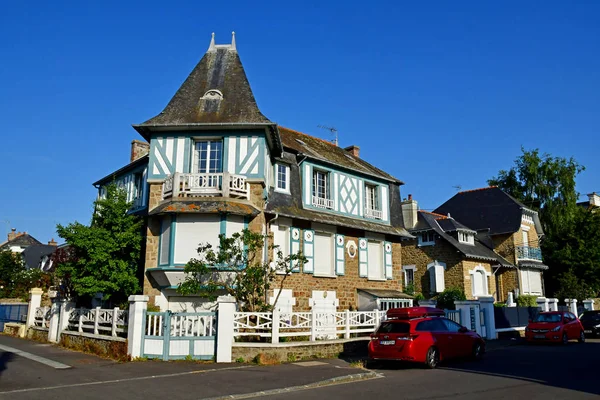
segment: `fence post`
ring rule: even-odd
[[[41,298],[44,291],[40,288],[32,288],[29,293],[30,293],[29,300],[26,327],[26,332],[30,327],[35,325],[36,310],[41,307]]]
[[[94,334],[98,335],[99,333],[99,328],[98,330],[99,322],[99,317],[101,308],[99,306],[95,308],[94,321]]]
[[[236,301],[234,297],[229,295],[227,296],[220,296],[216,299],[218,304],[217,315],[216,363],[227,363],[232,362],[232,347],[234,339],[234,315],[236,307]]]
[[[117,330],[116,332],[117,326],[117,321],[119,310],[118,306],[113,309],[112,322],[112,326],[111,333],[113,337],[116,336],[117,336]]]
[[[315,307],[313,306],[311,310],[311,341],[316,341],[317,335],[317,313]]]
[[[272,321],[271,338],[271,342],[274,343],[279,343],[280,320],[280,314],[279,310],[277,306],[275,306],[272,313]]]
[[[345,310],[345,328],[344,335],[345,339],[349,339],[350,337],[351,324],[350,323],[350,312],[349,310]]]
[[[548,307],[549,311],[558,311],[558,299],[556,298],[548,298]]]
[[[48,336],[48,341],[56,343],[57,341],[58,343],[59,331],[60,316],[61,310],[62,300],[58,298],[53,298],[50,310],[50,316]]]
[[[514,296],[513,292],[509,292],[508,295],[506,303],[507,308],[508,307],[516,307],[516,302],[515,304]]]
[[[479,296],[478,298],[480,305],[481,310],[485,310],[484,314],[485,318],[484,324],[486,328],[486,339],[497,339],[496,329],[495,325],[494,306],[494,297],[490,296]]]
[[[540,307],[543,313],[549,311],[548,306],[548,299],[544,297],[538,297],[536,300],[538,307]]]
[[[128,350],[128,355],[132,358],[137,358],[141,356],[142,343],[144,332],[143,333],[144,318],[147,307],[147,303],[150,297],[143,295],[131,295],[128,299],[129,303],[128,326],[127,338]]]
[[[375,325],[374,330],[376,330],[380,324],[381,320],[381,316],[380,315],[379,310],[374,310],[375,316]]]
[[[78,323],[78,332],[81,333],[83,332],[83,321],[84,313],[83,308],[80,308],[79,310]]]
[[[568,307],[570,312],[577,316],[578,315],[577,310],[577,300],[575,299],[565,299],[565,302]]]
[[[468,301],[455,301],[455,307],[460,313],[460,318],[461,324],[471,330],[474,328],[471,323],[471,319],[470,310],[472,302]]]
[[[583,304],[586,311],[593,311],[594,309],[594,300],[592,299],[587,299],[583,301]]]
[[[172,198],[174,199],[179,197],[180,185],[180,175],[177,171],[173,174],[172,185]]]

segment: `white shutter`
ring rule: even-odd
[[[522,270],[520,271],[521,281],[521,293],[524,294],[529,294],[531,290],[530,288],[529,279],[529,275],[527,270]]]
[[[171,218],[166,218],[166,217],[162,219],[161,224],[160,249],[159,265],[165,265],[169,264],[170,254],[170,244],[171,222]]]
[[[304,231],[303,254],[306,259],[303,269],[303,273],[313,273],[314,269],[314,231],[308,229]]]
[[[366,238],[360,238],[359,241],[359,277],[368,277],[368,247]]]
[[[380,242],[376,241],[368,241],[368,279],[380,279],[384,278],[383,264],[382,262],[383,254],[383,250]]]
[[[435,293],[440,293],[445,290],[444,273],[444,265],[436,264],[430,268],[431,291]]]
[[[336,263],[335,265],[336,275],[344,275],[345,271],[345,256],[344,247],[345,239],[343,235],[338,234],[336,237]]]
[[[539,271],[534,271],[530,270],[529,272],[528,270],[529,279],[530,291],[533,293],[537,294],[541,294],[542,293],[542,289],[541,274]]]
[[[393,279],[393,273],[392,252],[392,244],[389,242],[384,242],[384,255],[385,271],[385,275],[386,279]]]
[[[300,249],[300,229],[292,227],[290,230],[290,254],[297,254]],[[292,268],[292,272],[301,272],[297,261],[293,261],[291,266]]]

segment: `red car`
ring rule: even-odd
[[[479,360],[485,352],[485,342],[478,334],[444,317],[445,314],[443,310],[428,307],[408,307],[388,310],[386,320],[381,323],[375,333],[371,334],[371,340],[368,346],[369,360],[389,360],[406,361],[425,364],[428,368],[434,368],[442,361],[449,359],[469,356]]]
[[[580,342],[585,342],[584,328],[578,318],[573,314],[569,312],[556,311],[554,312],[545,312],[539,313],[535,319],[528,324],[525,330],[525,336],[528,343],[537,342],[553,342],[566,344],[569,340],[576,339]]]

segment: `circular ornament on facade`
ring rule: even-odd
[[[367,241],[364,239],[360,239],[359,242],[359,246],[361,250],[365,250],[367,247]]]
[[[336,239],[338,247],[339,246],[343,246],[344,242],[344,237],[340,235],[338,235]]]
[[[385,251],[387,252],[391,252],[391,245],[390,243],[386,243],[385,246]]]
[[[299,230],[297,229],[293,229],[292,232],[292,238],[295,240],[299,240],[300,236]]]
[[[312,242],[313,238],[313,233],[310,231],[305,231],[304,234],[304,239],[309,242]]]
[[[327,298],[328,293],[326,292],[328,291],[323,291],[323,298]]]
[[[347,245],[346,245],[348,257],[354,258],[356,257],[357,249],[356,243],[353,241],[348,241]]]

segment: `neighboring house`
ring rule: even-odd
[[[600,208],[600,195],[595,192],[594,192],[587,195],[588,197],[588,201],[582,202],[577,203],[577,205],[595,211]]]
[[[460,192],[433,211],[443,215],[449,214],[454,218],[483,235],[489,235],[495,252],[517,267],[517,269],[504,269],[496,274],[496,283],[498,294],[498,299],[502,301],[506,300],[509,292],[517,292],[521,294],[544,295],[543,271],[549,269],[542,261],[540,241],[544,235],[537,212],[527,207],[520,202],[497,187],[479,189]]]
[[[415,238],[404,240],[402,244],[402,257],[405,292],[413,288],[416,293],[421,293],[427,298],[433,297],[448,288],[453,287],[463,289],[467,299],[474,299],[480,296],[495,296],[498,300],[495,276],[504,271],[516,267],[494,252],[486,237],[482,237],[475,231],[462,224],[449,215],[443,215],[417,210],[417,202],[410,197],[402,205],[402,212],[405,222],[405,226]]]
[[[175,290],[184,277],[183,268],[190,259],[196,257],[198,244],[207,242],[217,247],[219,234],[229,235],[247,228],[255,232],[272,234],[274,243],[286,254],[302,251],[309,261],[303,267],[298,266],[286,281],[278,305],[283,310],[331,310],[336,308],[373,309],[374,305],[383,309],[408,303],[408,297],[400,291],[402,277],[400,240],[410,236],[403,226],[400,210],[400,181],[361,159],[358,147],[341,148],[329,142],[278,126],[262,114],[258,108],[237,51],[234,37],[230,45],[216,45],[213,37],[208,50],[162,112],[145,122],[134,127],[150,145],[149,154],[97,182],[100,194],[109,180],[121,181],[141,173],[141,191],[131,189],[130,193],[140,193],[140,210],[148,209],[144,291],[156,305],[172,311],[199,309],[213,306],[205,299],[181,296]],[[264,260],[269,261],[274,256],[264,251]],[[271,302],[276,293],[270,293]]]
[[[7,237],[7,241],[0,244],[0,251],[9,250],[15,253],[19,253],[23,252],[26,248],[32,245],[41,245],[41,242],[40,242],[32,236],[25,232],[17,232],[15,228],[12,228],[10,233],[8,233]]]
[[[0,245],[0,251],[10,250],[15,253],[20,253],[27,269],[34,269],[38,268],[47,271],[51,266],[50,256],[53,254],[57,247],[57,243],[53,239],[46,245],[43,244],[26,232],[17,232],[15,228],[12,228],[10,233],[8,234],[7,241],[1,244]]]

